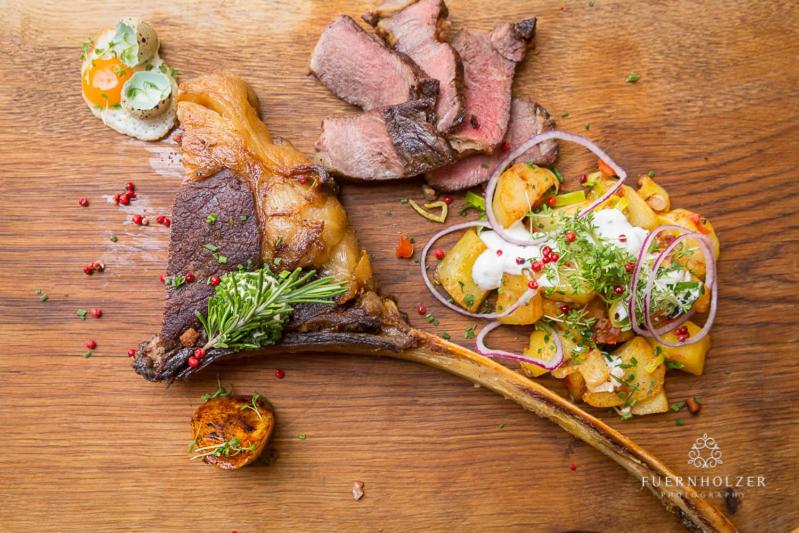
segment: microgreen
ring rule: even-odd
[[[626,82],[629,83],[635,83],[640,80],[641,77],[638,73],[631,71],[626,78]]]
[[[200,398],[204,401],[207,401],[211,399],[219,398],[223,397],[227,397],[231,395],[233,391],[233,387],[231,385],[229,389],[225,388],[221,383],[217,375],[217,387],[216,391],[212,394],[208,393],[203,394]]]
[[[248,405],[244,405],[240,407],[240,410],[253,410],[261,421],[263,418],[261,414],[260,409],[258,404],[262,397],[259,393],[255,393],[251,398],[251,403]]]
[[[241,453],[254,451],[257,447],[256,443],[253,443],[243,448],[237,436],[216,445],[212,445],[199,448],[191,448],[195,452],[202,452],[195,455],[190,459],[192,460],[199,459],[208,456],[212,456],[219,457],[223,455],[227,457],[235,456]]]

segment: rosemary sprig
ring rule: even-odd
[[[250,272],[234,271],[223,275],[214,295],[209,299],[207,316],[195,311],[208,339],[203,348],[227,348],[235,350],[257,349],[262,346],[276,343],[281,337],[283,329],[293,311],[292,305],[303,303],[331,303],[333,298],[345,292],[346,288],[331,277],[312,279],[316,271],[303,272],[299,269],[275,274],[267,267]]]
[[[257,447],[256,443],[252,443],[251,445],[245,447],[241,447],[241,443],[237,437],[234,437],[229,440],[224,441],[216,445],[205,446],[192,450],[195,452],[201,452],[191,457],[191,460],[199,459],[208,456],[212,456],[219,457],[223,455],[227,457],[235,456],[241,453],[254,451]]]

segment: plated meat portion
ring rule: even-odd
[[[252,194],[247,186],[229,170],[223,170],[206,179],[184,182],[178,191],[173,206],[169,250],[169,260],[166,272],[167,277],[166,300],[160,337],[166,341],[171,348],[188,328],[199,329],[199,324],[193,312],[205,307],[214,290],[208,282],[212,277],[237,269],[237,265],[252,265],[256,268],[260,263],[260,239]],[[185,276],[190,272],[197,282],[185,282]],[[216,220],[211,225],[208,220]]]
[[[297,304],[293,318],[286,326],[281,344],[294,350],[331,349],[401,351],[414,343],[394,304],[374,293],[369,255],[360,246],[337,197],[335,183],[323,169],[311,163],[287,141],[272,137],[257,115],[255,96],[242,80],[229,72],[222,71],[182,83],[178,108],[183,134],[181,143],[182,161],[188,174],[175,199],[167,273],[170,279],[161,333],[139,346],[133,368],[149,380],[169,381],[186,376],[223,357],[233,354],[233,349],[210,348],[198,366],[186,364],[195,349],[208,340],[194,313],[206,313],[216,277],[241,267],[249,271],[265,263],[276,272],[310,267],[341,282],[346,290],[331,304]],[[171,281],[192,272],[195,282],[175,283]]]
[[[446,140],[440,136],[435,127],[432,100],[416,100],[356,115],[348,115],[328,118],[323,121],[322,133],[316,143],[316,161],[326,169],[338,175],[365,180],[380,180],[404,178],[424,173],[453,161],[452,152]]]
[[[446,132],[460,124],[465,112],[462,94],[463,66],[460,57],[453,47],[446,41],[446,34],[449,27],[447,7],[443,0],[420,0],[386,18],[379,19],[375,16],[366,18],[376,25],[376,31],[395,49],[407,55],[429,76],[439,81],[439,93],[435,109],[438,115],[436,124],[439,131]]]
[[[452,45],[460,55],[464,65],[464,96],[466,115],[462,123],[449,137],[453,149],[459,153],[480,152],[491,152],[498,147],[505,134],[510,116],[511,92],[516,66],[525,56],[528,43],[534,38],[536,19],[532,18],[516,23],[504,23],[498,26],[489,34],[485,32],[465,29],[456,34],[452,41]]]
[[[310,72],[338,97],[367,111],[376,108],[398,104],[421,96],[435,97],[438,90],[438,83],[424,74],[407,56],[387,47],[375,36],[365,31],[349,16],[343,15],[336,18],[321,35],[312,53],[310,65]]]
[[[511,116],[506,134],[501,146],[491,154],[478,154],[467,157],[447,166],[439,168],[426,174],[426,181],[438,190],[447,191],[463,190],[486,182],[506,155],[532,136],[555,128],[555,122],[544,108],[525,99],[513,99],[511,106]],[[549,140],[535,146],[513,162],[529,162],[541,166],[551,165],[557,157],[558,147],[556,140]]]

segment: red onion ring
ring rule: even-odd
[[[693,344],[697,342],[707,335],[714,321],[717,307],[716,274],[715,259],[707,237],[700,233],[690,231],[680,226],[672,225],[664,225],[656,228],[649,234],[642,245],[632,277],[630,287],[631,298],[628,304],[628,311],[633,331],[637,334],[648,337],[653,337],[666,346],[675,347]],[[687,342],[673,343],[664,339],[662,335],[674,330],[692,317],[696,313],[693,309],[665,325],[655,329],[650,312],[652,286],[662,263],[673,251],[679,242],[689,238],[697,239],[705,259],[706,268],[705,285],[711,292],[711,304],[708,316],[702,329]],[[654,262],[644,292],[644,308],[642,313],[645,321],[645,329],[638,323],[636,311],[637,303],[636,299],[637,287],[640,281],[640,272],[644,265],[649,248],[656,236],[665,231],[675,231],[679,233],[657,257]]]
[[[514,160],[538,144],[551,139],[558,139],[573,142],[587,148],[612,168],[619,179],[608,191],[592,204],[579,213],[578,217],[584,216],[611,197],[620,188],[627,177],[626,172],[611,159],[604,151],[591,141],[578,135],[552,130],[531,137],[508,155],[500,164],[493,173],[487,185],[485,194],[486,212],[490,226],[495,232],[508,242],[522,246],[536,245],[546,240],[546,236],[536,239],[521,240],[510,235],[497,221],[493,209],[493,198],[499,177],[511,164]]]
[[[560,337],[554,329],[551,329],[550,334],[553,335],[557,351],[554,359],[550,361],[545,361],[506,351],[490,349],[485,344],[485,337],[492,331],[503,324],[498,321],[494,321],[484,327],[479,333],[476,339],[477,350],[483,355],[490,358],[509,359],[533,364],[547,370],[555,370],[563,361],[563,349]]]
[[[467,316],[475,318],[496,319],[502,318],[508,316],[521,306],[527,303],[539,291],[532,289],[527,289],[518,300],[504,311],[500,313],[474,313],[450,302],[440,294],[428,276],[426,265],[427,256],[434,243],[444,236],[463,229],[475,227],[491,228],[487,222],[473,221],[454,225],[441,231],[432,236],[422,251],[420,260],[421,272],[425,285],[437,300],[450,309]]]
[[[656,259],[652,268],[653,275],[648,278],[644,294],[644,317],[647,328],[658,342],[670,347],[677,347],[695,344],[704,338],[709,332],[713,324],[717,310],[717,297],[715,268],[715,260],[711,246],[706,236],[697,232],[688,232],[676,237],[672,241]],[[711,301],[707,319],[700,331],[690,337],[690,340],[674,343],[665,339],[661,335],[664,331],[654,328],[651,318],[650,310],[651,300],[651,290],[657,273],[662,263],[680,242],[689,238],[697,239],[705,259],[705,285],[711,292]],[[672,322],[668,331],[673,330],[677,326]]]
[[[681,234],[685,233],[687,230],[681,226],[673,225],[662,225],[651,231],[642,244],[632,275],[630,285],[630,292],[631,296],[628,305],[628,314],[630,318],[631,326],[634,333],[643,336],[651,337],[652,333],[640,326],[637,320],[636,307],[637,303],[636,298],[638,284],[641,270],[644,266],[645,260],[649,249],[656,236],[664,231],[676,231]],[[676,323],[675,328],[683,322],[688,319],[681,317],[682,322]]]

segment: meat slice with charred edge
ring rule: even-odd
[[[383,19],[373,13],[363,18],[376,26],[376,32],[384,38],[388,44],[400,52],[406,54],[429,76],[439,81],[439,92],[435,110],[438,116],[436,124],[439,131],[446,132],[458,126],[462,121],[465,112],[462,94],[463,74],[463,65],[459,55],[445,39],[449,26],[447,7],[443,0],[419,0]]]
[[[511,116],[507,132],[501,146],[491,154],[477,154],[467,157],[447,166],[436,169],[426,174],[426,180],[432,186],[441,191],[454,191],[466,189],[486,182],[500,163],[509,153],[531,137],[555,127],[555,122],[544,108],[525,99],[513,99],[511,107]],[[527,162],[541,166],[553,165],[558,153],[558,146],[556,140],[549,140],[535,146],[517,158],[514,162]]]
[[[415,100],[360,114],[331,117],[324,120],[321,134],[316,144],[316,161],[330,172],[345,177],[366,180],[381,180],[411,177],[453,162],[453,154],[446,140],[438,132],[433,121],[433,100]]]

